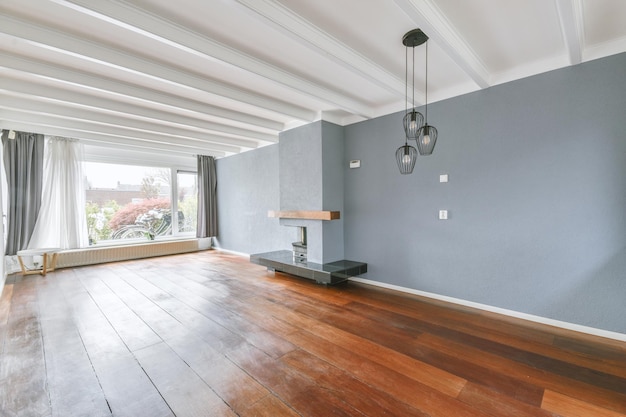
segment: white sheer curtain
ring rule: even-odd
[[[85,213],[85,191],[83,169],[83,145],[75,139],[52,137],[47,141],[44,171],[44,182],[42,204],[28,248],[44,248],[51,247],[65,249],[70,249],[88,246],[88,236]]]
[[[0,173],[0,188],[2,188],[0,195],[0,212],[3,218],[0,222],[0,285],[0,295],[1,295],[5,284],[6,278],[5,268],[4,245],[4,205],[5,181],[4,175]],[[3,161],[3,147],[0,146],[0,161]],[[0,171],[4,172],[4,166]]]

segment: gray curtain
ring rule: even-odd
[[[196,236],[200,238],[217,236],[217,213],[216,190],[217,185],[215,161],[212,156],[198,155],[197,160],[198,190],[198,207],[197,232]]]
[[[43,173],[44,136],[40,134],[2,130],[3,157],[8,187],[7,239],[5,251],[5,255],[15,255],[18,250],[26,249],[37,219],[41,204]]]

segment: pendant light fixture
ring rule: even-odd
[[[415,47],[424,43],[429,38],[419,29],[415,29],[405,34],[402,41],[406,48],[405,51],[405,115],[403,119],[403,123],[405,134],[405,144],[396,150],[396,159],[401,174],[412,174],[418,154],[417,149],[412,146],[408,145],[408,140],[418,140],[419,133],[424,123],[424,116],[416,110],[414,98],[415,70]],[[409,48],[412,48],[412,106],[411,110],[407,110],[409,84],[408,79],[408,54]]]
[[[420,128],[424,125],[424,116],[416,110],[415,101],[415,47],[424,43],[429,38],[419,29],[415,29],[405,34],[402,41],[406,48],[405,57],[405,115],[403,119],[405,134],[408,140],[417,140]],[[412,76],[412,82],[411,86],[412,96],[412,107],[410,111],[406,111],[406,103],[408,103],[408,90],[409,86],[408,77],[408,54],[409,48],[412,48],[412,64],[411,68]]]
[[[420,128],[417,140],[417,145],[420,155],[431,155],[434,149],[437,139],[438,132],[434,126],[428,124],[428,52],[428,44],[426,44],[425,73],[425,124]]]

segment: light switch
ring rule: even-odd
[[[448,174],[441,174],[439,179],[440,183],[447,183],[448,181]]]
[[[439,219],[442,220],[447,220],[448,218],[448,211],[446,210],[440,210],[439,213]]]

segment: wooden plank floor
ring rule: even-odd
[[[274,275],[240,257],[207,251],[198,253],[62,270],[44,276],[10,276],[0,300],[0,416],[147,416],[312,416],[435,416],[456,417],[515,416],[626,417],[626,344],[351,282],[330,288],[283,274]]]

